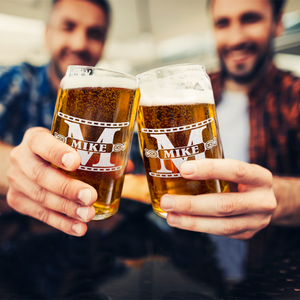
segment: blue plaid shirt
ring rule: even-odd
[[[47,69],[48,65],[36,67],[26,63],[17,66],[9,67],[0,67],[0,140],[15,146],[20,143],[26,130],[32,127],[39,126],[50,129],[56,100],[57,92],[52,86],[47,74]]]

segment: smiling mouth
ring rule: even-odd
[[[257,46],[253,43],[244,43],[231,47],[225,47],[222,52],[224,59],[229,59],[236,63],[241,63],[254,56],[256,52]]]
[[[69,63],[67,64],[78,65],[87,65],[91,62],[90,61],[89,59],[84,59],[77,57],[67,57],[66,59],[65,57],[65,62]]]
[[[249,59],[250,57],[251,59],[254,55],[252,51],[230,51],[226,56],[226,58],[231,60],[236,63],[242,63]]]
[[[88,65],[91,63],[91,59],[89,53],[86,51],[79,52],[75,53],[70,51],[65,51],[62,56],[62,60],[69,65]]]

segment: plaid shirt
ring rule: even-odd
[[[273,65],[268,75],[253,88],[249,94],[250,130],[250,162],[260,165],[268,169],[275,175],[300,176],[300,79],[289,72],[280,71]],[[215,73],[210,75],[216,102],[216,106],[219,102],[221,97],[223,83],[223,79],[221,73]]]
[[[31,127],[40,126],[50,129],[56,100],[57,92],[52,87],[47,74],[47,66],[36,67],[26,63],[21,65],[12,67],[0,67],[0,140],[15,146],[20,143],[26,130]]]

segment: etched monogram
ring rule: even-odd
[[[80,155],[81,159],[81,164],[78,169],[96,172],[107,172],[116,171],[122,169],[122,166],[116,166],[114,162],[111,161],[112,152],[121,152],[127,149],[127,142],[119,143],[114,143],[116,133],[122,130],[122,128],[129,126],[129,122],[119,123],[96,122],[73,117],[59,112],[58,116],[64,119],[64,121],[68,126],[68,131],[65,137],[60,133],[55,132],[54,136],[62,142],[70,144]],[[104,128],[96,141],[89,141],[85,140],[80,124],[84,124],[86,126],[95,126]],[[96,154],[98,158],[98,163],[93,163],[92,166],[86,166],[91,159]]]
[[[209,118],[209,119],[193,124],[178,127],[154,129],[144,128],[142,130],[143,134],[147,134],[156,140],[157,149],[144,149],[144,155],[149,159],[158,159],[160,163],[160,168],[155,172],[150,172],[149,175],[156,177],[180,177],[179,169],[181,164],[189,158],[196,159],[200,159],[205,158],[205,151],[209,150],[217,146],[218,142],[216,137],[206,142],[203,141],[203,130],[206,129],[208,124],[213,122],[214,118]],[[175,147],[169,139],[168,134],[173,134],[182,131],[190,131],[187,146]],[[179,173],[174,173],[166,167],[165,161],[172,161]]]

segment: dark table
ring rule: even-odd
[[[245,242],[199,233],[185,231],[169,227],[165,220],[154,215],[151,206],[126,199],[122,199],[119,212],[108,220],[89,223],[89,232],[83,237],[79,238],[66,235],[38,221],[14,212],[8,212],[0,214],[0,299],[103,299],[120,300],[151,299],[155,300],[180,299],[188,300],[205,299],[300,299],[300,238],[299,229],[268,227],[249,241]]]
[[[300,299],[300,228],[278,228],[269,226],[247,242],[195,232],[190,232],[169,227],[165,220],[155,215],[150,205],[122,198],[118,214],[104,221],[90,222],[87,234],[81,238],[69,236],[32,218],[21,215],[6,208],[4,199],[0,200],[0,300],[13,299],[85,299],[134,300],[196,300],[225,299],[229,300],[240,299]],[[130,157],[135,165],[134,173],[139,174],[144,172],[135,133]]]

